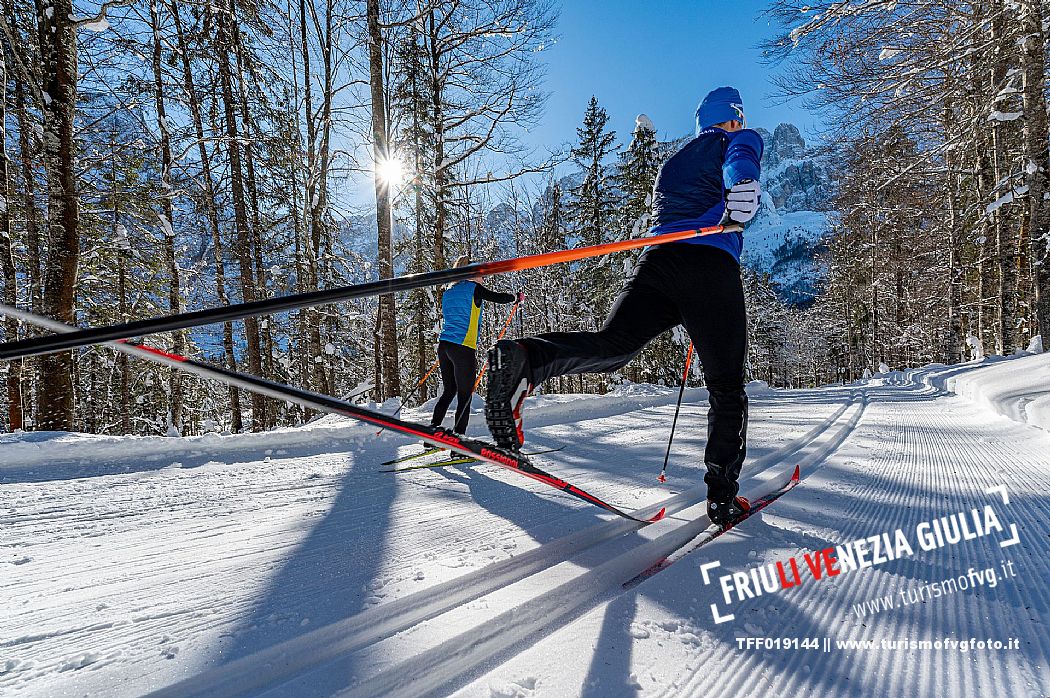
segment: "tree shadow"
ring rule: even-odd
[[[19,434],[0,434],[0,484],[35,483],[156,471],[172,468],[192,469],[212,463],[235,464],[250,463],[270,458],[298,458],[321,455],[356,446],[363,436],[369,435],[369,428],[356,425],[335,425],[296,430],[284,429],[258,433],[226,435],[210,434],[198,437],[171,438],[167,437],[104,437],[63,432],[30,432]],[[393,451],[395,442],[383,440],[382,453]]]
[[[391,524],[391,509],[401,488],[396,478],[378,477],[367,469],[358,470],[358,463],[377,462],[390,456],[390,446],[372,444],[351,449],[354,465],[345,475],[327,512],[279,563],[247,613],[239,621],[235,629],[221,638],[214,664],[225,664],[362,612],[378,603],[386,580],[382,573]]]
[[[631,672],[631,661],[634,638],[629,631],[637,610],[637,596],[629,593],[620,596],[608,604],[604,610],[602,625],[595,644],[603,650],[593,654],[580,694],[580,698],[603,698],[623,696],[636,696],[640,687]]]

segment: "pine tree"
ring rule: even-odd
[[[650,226],[653,188],[662,160],[654,126],[648,117],[643,114],[637,117],[633,138],[627,149],[621,156],[617,172],[617,183],[622,196],[619,212],[619,225],[622,234],[637,237],[646,233]]]
[[[616,149],[616,132],[606,130],[609,118],[607,113],[598,103],[596,97],[592,96],[585,112],[582,126],[577,128],[577,143],[572,149],[571,154],[583,177],[581,184],[572,191],[574,198],[570,212],[582,245],[593,245],[608,241],[612,235],[611,226],[614,219],[613,211],[617,203],[607,161]]]
[[[612,171],[609,161],[617,149],[615,132],[607,129],[609,116],[592,95],[585,112],[582,126],[577,128],[577,142],[572,149],[571,154],[582,178],[580,184],[572,189],[567,209],[571,227],[580,245],[596,245],[619,238],[617,210],[618,198]],[[622,260],[609,256],[587,260],[577,265],[573,272],[581,314],[587,320],[587,329],[598,330],[609,311],[612,300],[622,279]],[[599,387],[606,384],[605,376],[596,377]]]

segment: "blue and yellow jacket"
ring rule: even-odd
[[[494,292],[473,281],[460,281],[444,292],[442,299],[443,329],[438,340],[462,345],[476,349],[478,334],[481,323],[483,301],[505,304],[513,302],[516,298],[515,294]]]
[[[745,129],[730,133],[714,126],[701,130],[695,137],[664,163],[658,174],[654,188],[653,205],[654,234],[702,228],[719,224],[724,213],[726,191],[743,180],[759,180],[763,141],[756,131]],[[691,239],[688,243],[715,246],[728,252],[739,262],[742,246],[742,233],[723,233]]]

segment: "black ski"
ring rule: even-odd
[[[442,448],[428,448],[422,452],[408,455],[382,462],[380,465],[384,466],[393,465],[416,459],[446,450]],[[565,446],[528,452],[522,452],[519,454],[529,457],[563,450]],[[395,469],[383,470],[380,472],[395,472]]]

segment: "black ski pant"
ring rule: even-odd
[[[726,502],[738,493],[737,481],[746,453],[747,399],[743,386],[747,336],[745,304],[739,266],[729,253],[708,245],[673,243],[651,248],[643,254],[600,331],[547,333],[524,339],[533,386],[558,375],[616,371],[628,363],[649,341],[678,324],[684,325],[695,346],[709,393],[708,438],[705,454],[710,499]]]
[[[469,421],[471,400],[477,367],[476,352],[474,348],[446,341],[440,341],[438,347],[438,355],[443,391],[437,401],[431,423],[435,426],[440,426],[454,396],[457,401],[456,417],[453,431],[464,435]]]

